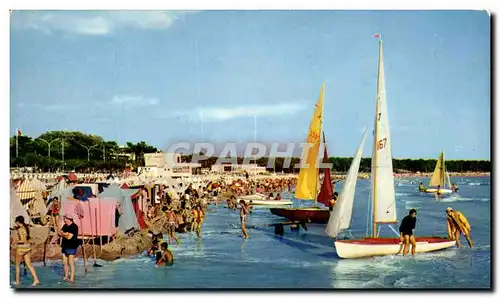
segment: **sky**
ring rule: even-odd
[[[394,158],[436,158],[443,149],[447,159],[490,159],[490,17],[483,11],[21,11],[11,13],[10,68],[11,111],[10,132],[13,136],[18,127],[23,134],[34,137],[51,130],[78,130],[121,143],[145,141],[161,149],[179,141],[232,142],[253,142],[256,135],[258,142],[304,142],[321,86],[325,82],[323,129],[327,137],[329,156],[354,156],[365,127],[372,129],[375,113],[378,43],[373,34],[381,33],[384,43],[384,58],[387,100]],[[371,141],[367,141],[363,156],[371,156]]]

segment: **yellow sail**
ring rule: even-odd
[[[308,134],[306,140],[309,146],[304,148],[306,159],[302,162],[296,189],[295,198],[312,200],[316,198],[316,193],[318,188],[317,184],[319,176],[318,165],[318,156],[321,138],[320,135],[322,128],[323,99],[325,86],[323,84],[310,125]]]
[[[443,189],[444,187],[445,176],[444,165],[444,152],[441,152],[440,156],[439,157],[433,174],[431,179],[429,183],[429,186],[436,186],[440,185]]]

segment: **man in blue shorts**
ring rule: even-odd
[[[62,250],[63,257],[64,279],[66,281],[74,282],[75,276],[75,256],[79,245],[78,234],[78,226],[74,223],[73,219],[73,215],[69,214],[65,214],[63,218],[64,224],[59,233],[62,238],[61,246]],[[69,280],[68,278],[68,265],[71,273]]]

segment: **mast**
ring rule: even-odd
[[[377,196],[377,190],[376,192],[377,182],[377,172],[378,152],[377,148],[378,132],[378,116],[380,112],[379,110],[380,100],[379,88],[380,86],[381,61],[382,43],[381,35],[378,35],[379,39],[378,69],[377,80],[377,90],[376,113],[374,129],[374,135],[373,152],[372,171],[373,187],[375,190],[373,193],[372,215],[373,225],[372,237],[377,239],[377,234],[376,229],[377,225],[376,220]]]
[[[442,175],[441,182],[442,188],[444,189],[446,185],[445,184],[445,176],[446,174],[445,169],[445,165],[444,150],[442,150],[441,157],[441,177]]]

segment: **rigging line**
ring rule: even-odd
[[[400,236],[400,232],[399,234],[392,225],[388,225],[391,230],[398,236]]]
[[[377,234],[377,239],[379,237],[382,225],[379,225],[378,233]]]

